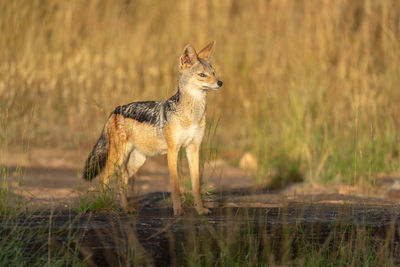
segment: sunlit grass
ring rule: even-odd
[[[8,127],[1,129],[0,138],[11,144],[28,143],[33,146],[56,146],[64,148],[90,147],[98,136],[109,113],[115,106],[137,100],[164,99],[173,94],[176,88],[178,58],[185,44],[190,42],[198,49],[214,38],[217,42],[213,64],[224,83],[221,90],[209,95],[208,114],[210,121],[219,121],[213,142],[219,144],[219,156],[235,163],[246,150],[255,153],[259,162],[258,176],[262,178],[274,172],[287,162],[292,163],[308,182],[338,182],[357,183],[361,180],[373,182],[376,173],[392,173],[399,169],[399,121],[400,77],[399,20],[400,4],[397,0],[359,1],[254,1],[250,3],[242,1],[177,1],[173,3],[156,1],[57,1],[25,1],[0,2],[0,120]]]

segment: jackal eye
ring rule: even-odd
[[[205,78],[203,77],[207,77],[207,75],[203,73],[198,73],[199,76]]]

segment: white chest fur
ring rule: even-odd
[[[201,133],[199,124],[193,124],[187,128],[183,128],[183,126],[180,130],[179,137],[178,139],[180,144],[185,147],[195,139]]]
[[[178,145],[185,147],[195,140],[198,143],[200,143],[202,138],[203,132],[204,122],[204,118],[206,107],[206,94],[201,90],[197,88],[185,87],[185,89],[181,91],[181,99],[173,120],[176,122],[177,126],[175,136]]]

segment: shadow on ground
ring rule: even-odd
[[[332,250],[347,242],[367,241],[370,247],[383,248],[400,264],[399,243],[399,218],[400,208],[392,202],[369,198],[358,198],[336,195],[304,196],[304,198],[282,201],[270,198],[265,201],[269,194],[264,191],[245,189],[236,189],[229,191],[215,192],[209,196],[207,204],[212,210],[212,215],[198,216],[193,208],[185,208],[185,216],[174,217],[167,192],[154,192],[141,196],[137,203],[137,215],[130,215],[117,211],[91,212],[80,214],[72,210],[39,211],[30,216],[22,215],[14,223],[21,227],[49,230],[49,225],[55,239],[53,243],[60,247],[66,244],[79,244],[79,256],[92,266],[112,266],[134,264],[151,266],[188,265],[188,257],[201,263],[213,262],[224,249],[237,249],[237,242],[247,247],[250,242],[259,252],[252,256],[261,257],[266,253],[275,259],[280,259],[284,256],[295,259],[307,245],[320,246]],[[248,198],[259,201],[251,202]]]

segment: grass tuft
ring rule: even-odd
[[[103,193],[99,192],[88,192],[80,196],[76,209],[77,213],[84,213],[92,211],[92,212],[101,211],[114,210],[114,211],[118,210],[118,205],[116,199],[116,194],[110,188]]]

